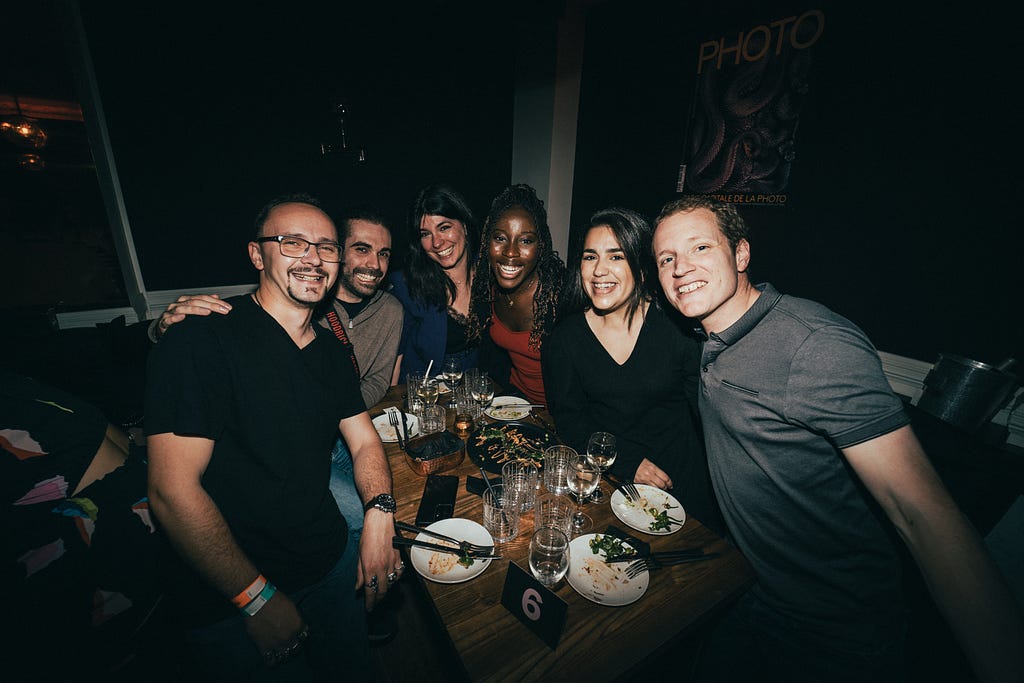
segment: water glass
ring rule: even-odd
[[[543,483],[548,492],[558,495],[569,493],[568,478],[570,471],[570,463],[577,455],[576,451],[569,446],[555,445],[546,449],[543,471]]]
[[[501,484],[492,486],[483,492],[483,524],[496,543],[502,543],[512,540],[518,535],[520,523],[520,503],[515,489],[506,491]]]
[[[472,421],[479,421],[483,414],[478,402],[473,398],[472,393],[467,383],[467,379],[453,392],[455,397],[457,415],[468,415]]]
[[[535,505],[534,520],[535,528],[550,527],[562,530],[567,536],[571,536],[572,531],[571,526],[575,505],[570,499],[562,495],[544,494],[538,498]]]
[[[464,370],[462,382],[459,387],[465,387],[468,391],[478,382],[481,372],[480,368],[469,368]]]
[[[417,415],[419,421],[420,433],[425,435],[443,431],[446,426],[446,412],[443,406],[435,404],[425,404]]]
[[[426,376],[424,372],[420,371],[407,373],[406,379],[407,412],[417,414],[421,411],[424,404],[419,395],[419,388]]]
[[[531,538],[529,552],[529,566],[534,578],[546,587],[551,588],[558,584],[567,572],[569,564],[569,539],[566,533],[559,529],[550,527],[541,527],[536,530]]]
[[[515,489],[520,497],[520,512],[526,512],[534,508],[537,490],[539,486],[539,474],[537,466],[519,462],[506,462],[502,468],[502,485],[506,490]]]

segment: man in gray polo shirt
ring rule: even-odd
[[[976,533],[953,503],[912,432],[907,415],[885,379],[876,350],[856,326],[817,303],[780,294],[769,284],[751,285],[747,272],[751,254],[744,222],[732,206],[706,197],[685,197],[665,205],[658,219],[652,245],[660,282],[670,303],[684,315],[700,322],[707,336],[702,356],[700,408],[713,484],[732,537],[755,569],[758,582],[721,623],[708,645],[700,677],[721,680],[887,680],[900,675],[904,629],[899,560],[892,525],[913,554],[938,604],[982,680],[1007,680],[1023,671],[1024,619]]]

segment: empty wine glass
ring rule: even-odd
[[[610,468],[616,459],[617,453],[616,437],[609,432],[599,431],[593,433],[588,440],[587,453],[599,466],[602,474]],[[603,502],[604,494],[598,486],[590,497],[595,502]]]
[[[577,535],[587,531],[592,528],[593,523],[591,518],[583,512],[583,508],[590,494],[598,487],[601,476],[600,466],[586,454],[580,454],[571,459],[567,480],[570,489],[575,495],[577,499],[577,510],[572,519],[572,529]]]
[[[442,369],[442,375],[451,392],[448,407],[455,408],[455,391],[460,384],[463,376],[463,372],[462,357],[453,355],[446,355],[443,362]]]
[[[534,578],[546,587],[550,588],[555,586],[566,575],[569,564],[569,540],[567,536],[562,530],[551,527],[541,527],[535,531],[530,541],[529,556],[529,566]]]
[[[474,397],[480,404],[483,411],[489,407],[494,395],[494,386],[487,373],[481,372],[471,388]]]

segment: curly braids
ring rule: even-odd
[[[477,271],[473,282],[472,311],[488,311],[488,319],[483,321],[474,315],[471,321],[468,334],[470,338],[480,338],[489,321],[497,281],[488,258],[491,233],[498,220],[510,209],[519,208],[525,211],[531,216],[538,234],[540,249],[536,271],[538,275],[538,285],[534,294],[533,305],[534,316],[529,342],[530,349],[539,350],[543,339],[553,328],[557,318],[559,297],[566,271],[565,265],[553,248],[551,235],[543,202],[538,198],[535,190],[527,184],[516,184],[506,188],[493,200],[482,232],[477,261]]]

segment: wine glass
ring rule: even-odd
[[[416,393],[425,405],[432,405],[436,403],[439,391],[438,383],[436,379],[429,378],[425,378],[416,388]]]
[[[599,466],[602,474],[610,468],[616,459],[617,454],[616,437],[609,432],[597,431],[590,436],[587,446],[587,453]],[[604,500],[604,494],[598,486],[591,496],[591,500],[599,503]]]
[[[546,587],[550,588],[555,586],[566,575],[569,565],[569,539],[563,530],[551,527],[541,527],[535,531],[531,539],[529,551],[529,564],[531,572],[536,580]]]
[[[471,388],[474,399],[480,403],[482,411],[489,407],[494,395],[494,386],[486,372],[481,372]]]
[[[444,359],[442,367],[442,375],[450,390],[449,408],[455,408],[455,391],[461,382],[463,375],[462,359],[458,356],[451,355],[447,355]]]
[[[582,511],[590,494],[598,487],[601,476],[601,468],[588,454],[578,454],[575,458],[571,458],[567,481],[570,490],[577,496],[577,510],[572,519],[572,529],[577,535],[589,530],[593,524],[592,519]]]

